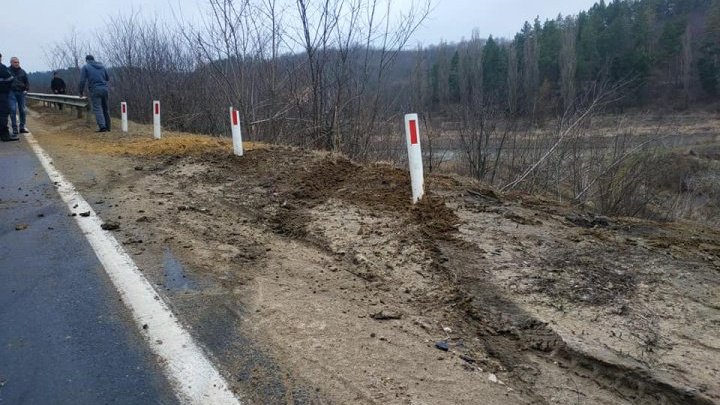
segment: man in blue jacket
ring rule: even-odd
[[[0,140],[4,142],[9,141],[16,141],[20,139],[15,135],[11,135],[8,126],[8,116],[10,111],[9,104],[9,93],[14,79],[9,70],[2,62],[2,56],[0,53]]]
[[[88,88],[92,106],[98,126],[97,132],[109,132],[111,128],[111,122],[108,109],[108,97],[109,91],[108,87],[109,77],[107,72],[102,63],[96,61],[92,55],[87,55],[85,59],[86,63],[82,69],[78,92],[82,97],[86,83]]]

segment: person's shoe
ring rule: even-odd
[[[95,131],[97,133],[103,132],[107,132],[109,131],[105,128],[100,128]]]
[[[14,135],[18,135],[18,129],[14,128],[13,127],[12,134]]]
[[[18,132],[23,133],[30,133],[30,131],[25,127],[24,127]]]

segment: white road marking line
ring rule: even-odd
[[[70,210],[77,213],[90,212],[90,216],[86,217],[76,216],[77,222],[122,298],[126,306],[130,309],[137,326],[147,337],[152,351],[160,358],[159,362],[173,385],[181,402],[191,404],[241,404],[229,389],[226,381],[189,334],[175,318],[170,309],[139,270],[134,262],[111,233],[101,228],[102,221],[86,201],[52,164],[52,159],[39,145],[32,135],[26,133],[25,137],[53,182],[57,185],[57,190]]]

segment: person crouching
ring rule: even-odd
[[[108,108],[109,85],[108,87],[109,78],[108,74],[102,63],[96,61],[92,55],[87,55],[85,59],[86,63],[82,68],[79,86],[79,93],[81,97],[87,84],[92,107],[95,115],[98,128],[95,132],[108,132],[111,128],[111,123]]]

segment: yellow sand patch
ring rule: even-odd
[[[215,150],[232,151],[232,140],[215,138],[208,136],[181,134],[180,135],[168,134],[159,140],[135,137],[118,140],[109,140],[105,143],[96,143],[93,147],[94,152],[114,155],[121,154],[140,156],[154,156],[185,155],[200,154],[206,152]],[[247,142],[242,145],[246,151],[264,147],[260,144],[251,142]]]

